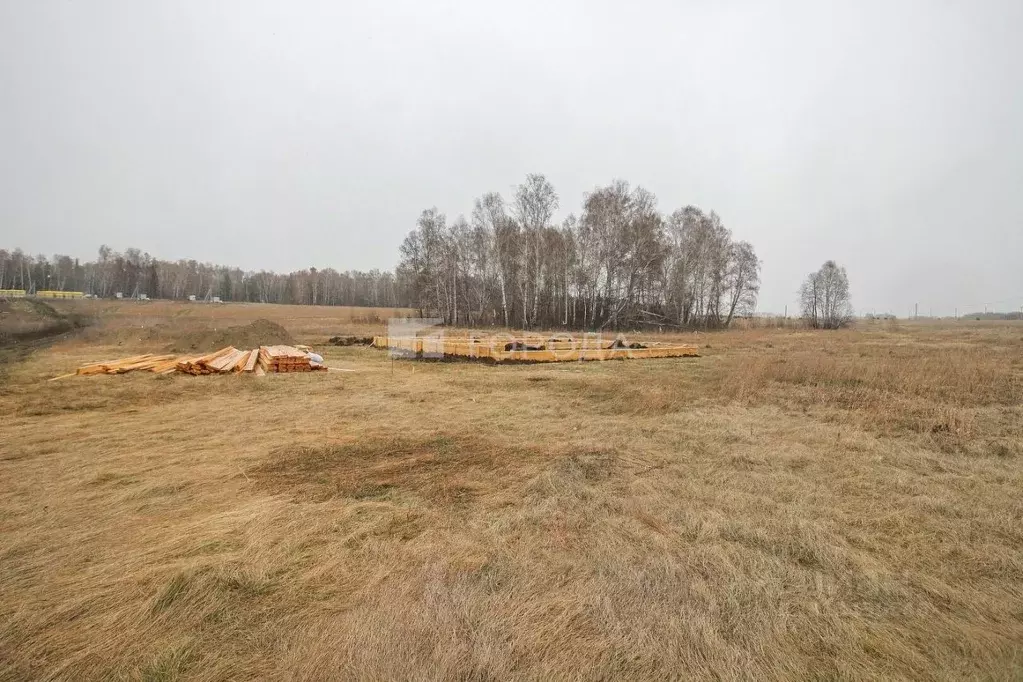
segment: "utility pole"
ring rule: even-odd
[[[914,319],[918,319],[918,303],[916,303],[914,307]]]

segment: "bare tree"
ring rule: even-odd
[[[760,263],[751,244],[745,241],[730,244],[728,269],[726,274],[727,288],[730,298],[728,312],[724,326],[729,327],[736,312],[751,312],[755,307],[760,284]]]
[[[14,288],[13,283],[9,288],[6,284],[6,274],[10,268],[11,260],[11,254],[8,253],[6,249],[0,249],[0,289]]]
[[[472,217],[474,228],[486,236],[477,235],[477,239],[484,240],[488,243],[493,254],[493,265],[497,272],[500,290],[503,321],[506,328],[510,324],[508,295],[510,262],[514,257],[512,238],[508,233],[511,228],[505,209],[504,200],[498,192],[485,194],[482,198],[476,199]]]
[[[523,324],[527,327],[536,321],[539,304],[540,283],[543,277],[544,253],[543,247],[545,230],[550,226],[553,216],[559,205],[559,198],[552,185],[543,174],[528,174],[525,183],[519,185],[516,191],[514,206],[515,216],[522,228],[524,237],[523,264],[526,277],[522,278],[523,290]]]
[[[848,278],[844,267],[840,267],[832,260],[827,260],[819,270],[808,275],[800,289],[800,298],[803,317],[811,328],[837,329],[846,325],[851,321],[853,312],[851,304]]]

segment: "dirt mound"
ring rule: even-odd
[[[362,337],[350,335],[349,335],[331,337],[328,342],[332,345],[339,346],[372,345],[373,341],[373,337]]]
[[[79,325],[79,320],[62,314],[44,302],[32,299],[12,299],[0,301],[0,346],[16,344],[20,342],[40,339],[72,330]]]
[[[180,334],[177,340],[167,346],[167,351],[184,353],[193,352],[207,352],[230,346],[242,349],[249,349],[264,345],[295,345],[296,341],[282,326],[266,319],[259,319],[247,325],[193,331]]]
[[[608,347],[611,349],[643,349],[648,346],[638,342],[626,343],[622,338],[618,338]]]

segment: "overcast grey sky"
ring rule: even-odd
[[[829,257],[848,267],[856,310],[907,312],[914,302],[936,314],[984,306],[1016,310],[1023,300],[1023,2],[911,1],[823,2],[341,2],[0,0],[0,247],[93,258],[99,244],[140,248],[164,259],[193,258],[255,269],[394,267],[399,243],[423,209],[435,205],[451,217],[470,212],[473,198],[492,189],[508,195],[529,171],[545,173],[561,194],[562,216],[579,211],[583,193],[618,177],[652,190],[664,212],[689,203],[717,211],[739,239],[751,240],[764,263],[760,310],[793,310],[800,280]]]

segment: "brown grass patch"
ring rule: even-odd
[[[444,504],[470,501],[480,489],[493,490],[502,480],[506,486],[512,484],[516,475],[538,455],[534,452],[520,448],[502,447],[472,434],[453,434],[414,438],[402,435],[368,435],[352,442],[329,445],[305,446],[286,446],[275,451],[261,464],[247,473],[252,479],[272,493],[285,492],[297,500],[322,501],[343,498],[359,500],[415,496],[409,503],[430,502]]]

